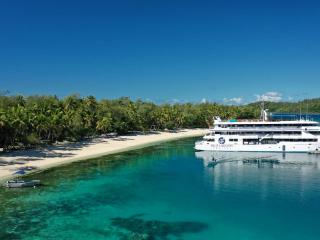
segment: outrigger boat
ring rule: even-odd
[[[32,187],[36,188],[35,187],[40,185],[40,180],[24,180],[17,178],[15,179],[6,181],[6,182],[4,185],[4,187],[11,188],[17,188]],[[16,175],[22,175],[26,174],[26,170],[28,170],[29,171],[34,169],[34,167],[23,167],[21,168],[13,174]]]
[[[30,187],[34,187],[39,186],[41,182],[39,181],[41,180],[10,180],[5,183],[5,187],[10,188],[17,188]]]

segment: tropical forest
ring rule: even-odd
[[[108,133],[125,134],[137,132],[143,133],[160,130],[176,130],[182,128],[206,128],[212,125],[213,116],[219,116],[223,119],[252,119],[259,118],[261,101],[243,105],[225,105],[213,102],[197,103],[174,103],[156,104],[149,101],[135,100],[125,97],[114,99],[97,99],[93,96],[82,97],[76,94],[61,98],[54,96],[38,96],[2,95],[0,97],[0,146],[4,151],[12,149],[30,148],[38,145],[54,143],[58,141],[78,141]],[[312,113],[320,113],[320,98],[315,99],[308,99],[297,102],[264,102],[265,107],[271,112],[294,113],[301,111]]]

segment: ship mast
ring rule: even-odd
[[[268,120],[268,114],[267,113],[268,109],[264,109],[264,101],[262,101],[261,104],[261,112],[260,119],[264,122]]]

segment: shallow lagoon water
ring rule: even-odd
[[[29,177],[40,179],[46,185],[36,189],[0,189],[0,239],[174,239],[319,239],[320,233],[320,156],[304,154],[246,153],[228,153],[194,152],[193,147],[195,139],[189,139],[160,144],[152,147],[75,163],[41,172]],[[212,165],[212,160],[217,160],[217,164]]]

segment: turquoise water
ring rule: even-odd
[[[320,233],[319,223],[320,219],[320,156],[304,154],[256,154],[194,152],[193,147],[195,138],[157,145],[153,147],[76,163],[36,174],[30,178],[41,179],[46,185],[36,189],[0,189],[0,239],[163,239],[289,239],[319,239]],[[215,158],[219,163],[215,165],[209,163]]]

